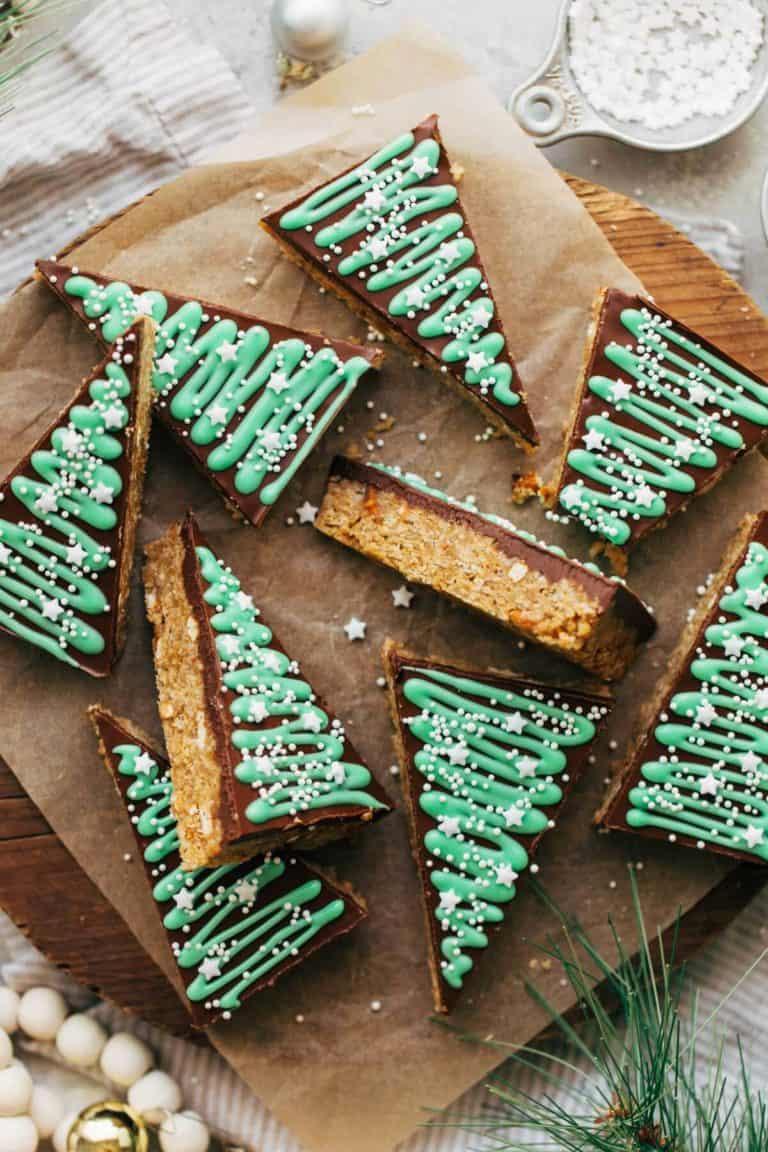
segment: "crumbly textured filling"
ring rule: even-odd
[[[144,573],[147,613],[154,630],[154,654],[159,710],[172,769],[174,792],[174,814],[177,820],[182,859],[187,867],[202,867],[216,859],[223,846],[223,830],[220,818],[221,776],[214,735],[207,710],[202,666],[198,649],[199,626],[187,596],[183,576],[184,551],[179,526],[175,525],[159,540],[148,546]]]
[[[544,573],[508,556],[493,539],[462,523],[452,522],[424,508],[413,505],[393,491],[374,489],[352,479],[332,478],[316,523],[318,529],[381,563],[398,570],[408,581],[425,584],[497,619],[506,626],[581,663],[609,679],[622,673],[634,652],[636,635],[611,613],[602,612],[599,604],[575,581],[562,579],[552,583]]]

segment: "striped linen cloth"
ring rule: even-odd
[[[28,74],[15,111],[0,121],[0,297],[29,275],[35,259],[59,249],[79,233],[146,193],[236,134],[247,109],[241,87],[217,51],[195,42],[159,0],[108,0],[83,20],[41,68]],[[195,1109],[218,1130],[252,1152],[301,1152],[297,1143],[216,1053],[177,1041],[143,1023],[129,1020],[107,1004],[94,1004],[90,995],[48,964],[0,912],[0,960],[3,981],[20,991],[39,983],[58,985],[73,1008],[93,1011],[109,1028],[134,1030],[152,1045],[160,1065],[182,1083],[184,1106]],[[764,894],[691,967],[702,989],[700,1012],[702,1018],[718,1004],[767,941],[768,893]],[[768,1050],[761,1040],[755,1006],[768,1002],[768,965],[737,990],[719,1020],[729,1040],[726,1065],[736,1071],[735,1034],[740,1033],[758,1085],[768,1083]],[[439,1117],[437,1126],[419,1131],[401,1147],[401,1152],[467,1152],[484,1146],[480,1137],[452,1126],[481,1115],[490,1102],[484,1085],[476,1086]],[[744,254],[739,234],[726,221],[673,221],[737,274]],[[543,1087],[532,1072],[520,1073],[510,1064],[499,1073],[521,1090],[535,1094]],[[68,1098],[68,1107],[81,1107],[97,1097],[84,1086],[79,1098]],[[44,1073],[55,1084],[56,1068]],[[424,1100],[426,1122],[431,1101]]]

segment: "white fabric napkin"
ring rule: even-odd
[[[13,112],[0,121],[0,298],[31,273],[35,259],[52,254],[77,235],[170,178],[237,134],[248,107],[239,82],[216,49],[196,42],[160,0],[107,0],[75,27],[54,54],[28,75]],[[185,1106],[199,1111],[211,1124],[253,1152],[300,1152],[299,1146],[215,1053],[178,1041],[103,1004],[93,1009],[111,1029],[128,1028],[143,1036],[155,1049],[161,1066],[181,1081]],[[719,1002],[763,945],[768,912],[767,892],[691,968],[703,987],[702,1016]],[[19,990],[44,982],[62,988],[74,1010],[90,1006],[92,999],[65,976],[53,969],[0,913],[0,961],[4,981]],[[763,1044],[750,1045],[755,1023],[754,1005],[764,1003],[768,994],[768,968],[754,976],[731,1000],[721,1022],[725,1031],[741,1033],[753,1062],[755,1085],[768,1083],[768,1051]],[[744,250],[738,232],[727,221],[673,221],[738,275]],[[417,1134],[402,1146],[402,1152],[459,1152],[480,1147],[480,1138],[451,1127],[437,1127]],[[480,1084],[440,1118],[447,1124],[481,1114],[489,1098]],[[530,1073],[521,1075],[510,1066],[506,1073],[519,1088],[534,1094],[542,1087]]]

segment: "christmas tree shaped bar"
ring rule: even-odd
[[[191,515],[147,548],[145,575],[147,612],[154,629],[154,649],[160,711],[172,770],[182,858],[191,867],[231,862],[286,844],[314,848],[390,811],[386,796],[349,742],[343,724],[328,711],[271,631],[234,574],[207,545]]]
[[[401,573],[408,582],[427,585],[608,680],[622,676],[636,655],[637,647],[656,630],[650,609],[618,579],[605,577],[595,565],[580,563],[500,517],[484,513],[433,488],[416,475],[379,464],[370,465],[339,456],[333,462],[316,527],[326,535]]]
[[[516,895],[519,878],[529,868],[542,836],[555,822],[568,793],[584,767],[593,742],[613,702],[607,692],[551,687],[510,674],[455,666],[415,657],[388,641],[384,655],[413,849],[422,888],[435,1010],[446,1013],[452,1009],[483,950],[489,947]]]
[[[768,863],[768,513],[746,518],[729,549],[707,597],[687,627],[649,711],[650,718],[624,768],[619,773],[596,820],[602,827],[629,831],[757,863]]]
[[[111,356],[82,383],[71,402],[0,485],[0,628],[93,676],[107,676],[123,647],[137,521],[140,515],[150,418],[153,329],[149,320],[141,320],[120,337]]]
[[[538,442],[498,309],[453,174],[452,166],[441,139],[436,115],[383,146],[376,153],[261,221],[263,228],[281,244],[287,255],[346,302],[358,314],[473,400],[496,426],[528,448]]]
[[[768,385],[707,341],[645,299],[609,289],[600,295],[585,354],[585,366],[551,502],[600,538],[595,550],[606,552],[621,571],[626,568],[626,552],[649,533],[660,528],[696,496],[712,487],[740,456],[762,442],[768,434]]]
[[[231,1016],[245,1002],[323,946],[352,930],[367,914],[359,898],[293,856],[269,855],[234,866],[189,871],[182,867],[168,763],[134,726],[96,705],[89,711],[103,756],[128,813],[157,909],[185,986],[194,1025],[201,1028]]]
[[[362,374],[380,364],[381,352],[339,340],[326,339],[202,301],[118,281],[56,263],[39,262],[39,275],[106,346],[111,346],[140,314],[152,317],[157,325],[153,381],[156,414],[235,513],[258,527],[354,391]]]

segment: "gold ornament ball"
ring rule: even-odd
[[[121,1101],[106,1101],[88,1107],[77,1117],[68,1136],[67,1152],[149,1152],[149,1139],[147,1128],[140,1115]]]

